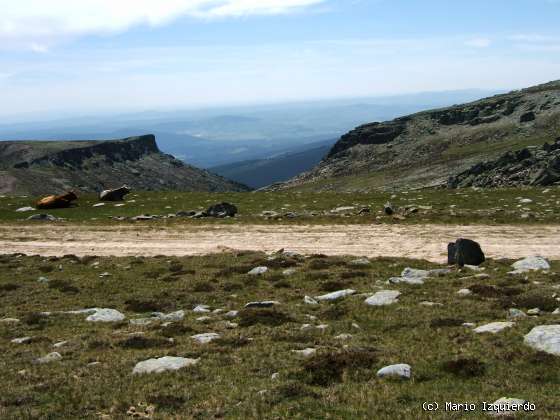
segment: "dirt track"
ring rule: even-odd
[[[317,225],[313,226],[277,225],[237,225],[231,226],[217,225],[177,227],[166,229],[147,226],[88,226],[60,225],[14,226],[2,225],[0,229],[0,253],[18,253],[60,256],[65,254],[111,256],[198,255],[225,251],[232,249],[259,250],[269,252],[283,248],[307,254],[318,253],[333,255],[347,254],[373,257],[382,256],[421,258],[437,262],[446,261],[446,243],[460,237],[467,237],[479,241],[487,255],[494,258],[515,258],[533,255],[540,255],[552,259],[560,259],[560,226],[471,226],[423,225],[410,226],[398,225]]]

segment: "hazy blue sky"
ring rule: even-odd
[[[31,112],[56,113],[153,109],[236,103],[270,102],[301,99],[383,95],[434,90],[449,90],[470,88],[501,89],[517,88],[560,78],[560,0],[15,0],[0,0],[0,116]]]

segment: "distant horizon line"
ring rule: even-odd
[[[431,90],[425,90],[375,95],[351,95],[320,97],[301,99],[297,98],[250,102],[234,102],[219,104],[179,105],[175,105],[137,109],[95,109],[80,111],[60,110],[43,112],[35,111],[24,113],[0,115],[3,120],[0,126],[23,124],[27,122],[55,122],[70,119],[94,118],[111,116],[116,117],[130,116],[149,113],[168,113],[188,111],[187,112],[228,110],[259,107],[269,107],[293,105],[301,105],[321,103],[331,103],[364,100],[378,100],[436,94],[446,94],[472,92],[479,92],[483,94],[500,94],[518,90],[523,88],[501,88],[492,89],[473,87],[472,88]],[[480,99],[485,98],[481,95]],[[13,119],[11,122],[6,120]]]

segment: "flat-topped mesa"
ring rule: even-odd
[[[115,162],[134,161],[153,153],[161,153],[156,143],[155,136],[150,134],[118,140],[114,140],[94,142],[84,142],[84,147],[71,148],[47,154],[41,157],[29,161],[19,162],[14,165],[14,168],[25,168],[37,165],[45,165],[81,167],[83,162],[96,156],[103,156],[103,159],[108,162]]]

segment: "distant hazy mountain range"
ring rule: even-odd
[[[155,134],[162,151],[173,155],[189,164],[204,168],[213,168],[236,179],[244,179],[249,185],[260,186],[264,183],[284,180],[294,175],[296,171],[308,170],[321,159],[326,146],[352,128],[370,121],[382,121],[426,109],[474,100],[493,92],[474,90],[428,93],[389,97],[346,99],[300,103],[218,108],[199,110],[155,111],[121,115],[74,117],[50,121],[23,121],[0,125],[0,140],[90,140],[128,137],[148,133]]]

